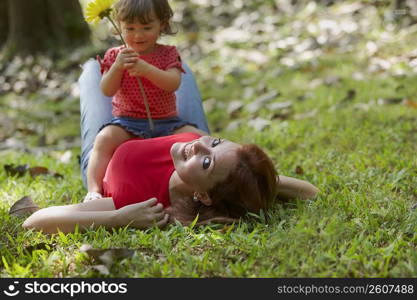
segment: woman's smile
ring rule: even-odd
[[[206,191],[216,183],[226,178],[227,174],[237,165],[236,156],[236,150],[241,146],[229,141],[216,139],[208,136],[203,136],[202,138],[186,143],[180,142],[172,144],[171,153],[176,171],[182,180],[191,186],[197,191]]]
[[[193,147],[192,149],[193,145],[193,142],[189,142],[191,143],[187,143],[182,147],[182,151],[184,159],[184,160],[188,160],[191,155],[194,154]]]

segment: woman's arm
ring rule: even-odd
[[[311,199],[315,197],[319,191],[315,186],[310,183],[306,181],[290,177],[279,175],[278,190],[278,198],[284,200],[289,200],[298,198],[304,200]]]
[[[151,227],[155,224],[159,227],[165,226],[168,220],[168,215],[164,214],[162,204],[155,205],[157,200],[153,198],[143,202],[134,204],[115,210],[112,198],[104,198],[71,205],[49,207],[40,210],[31,215],[23,224],[23,228],[40,230],[46,233],[55,233],[59,231],[66,233],[73,232],[77,224],[81,230],[103,226],[108,229],[121,227],[129,225],[129,226],[142,229]]]

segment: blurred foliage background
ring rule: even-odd
[[[264,95],[267,99],[277,97],[266,82],[259,79],[259,72],[263,74],[270,84],[279,87],[282,75],[288,70],[305,74],[321,73],[328,76],[313,78],[308,82],[297,82],[300,90],[338,82],[338,72],[351,67],[351,76],[358,80],[372,74],[386,76],[407,76],[417,73],[417,1],[410,0],[348,1],[319,0],[315,1],[273,0],[233,1],[205,0],[179,1],[170,1],[175,12],[174,23],[178,33],[173,37],[163,37],[162,42],[177,45],[182,55],[196,74],[213,130],[220,131],[229,125],[230,118],[221,113],[209,113],[215,109],[232,114],[243,106],[242,100],[253,100],[256,95]],[[46,128],[59,122],[63,115],[74,121],[71,132],[66,135],[66,139],[73,145],[78,143],[76,129],[78,88],[77,79],[81,70],[79,66],[87,59],[103,53],[108,47],[119,44],[115,36],[111,36],[108,24],[104,22],[90,31],[80,12],[89,0],[54,1],[48,0],[0,0],[1,15],[0,24],[1,31],[0,42],[2,49],[0,60],[0,105],[4,106],[0,113],[0,148],[23,147],[21,138],[32,140],[32,146],[57,145],[60,134],[46,133]],[[336,56],[340,62],[324,66],[322,62]],[[254,107],[249,118],[256,118]],[[254,124],[262,129],[264,122]],[[301,98],[309,95],[294,95]]]

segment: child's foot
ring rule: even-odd
[[[88,192],[84,198],[83,202],[87,202],[92,200],[99,199],[103,198],[103,197],[100,193],[94,192]]]

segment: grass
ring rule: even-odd
[[[417,275],[416,234],[417,211],[409,209],[417,200],[417,163],[415,155],[417,124],[416,110],[401,104],[381,105],[373,104],[367,112],[354,107],[357,102],[392,96],[390,86],[405,85],[409,97],[417,92],[411,78],[375,78],[358,82],[345,76],[339,86],[321,86],[314,90],[310,98],[294,105],[295,112],[304,112],[317,108],[318,112],[314,117],[298,120],[274,121],[268,130],[257,132],[244,125],[238,131],[217,133],[230,139],[258,143],[266,149],[273,159],[280,173],[309,180],[320,188],[321,192],[317,199],[305,202],[299,201],[283,206],[277,204],[268,223],[261,220],[224,227],[218,226],[192,228],[173,225],[166,230],[152,229],[142,231],[124,228],[110,232],[100,230],[64,235],[46,236],[36,232],[25,231],[20,227],[22,220],[8,215],[9,206],[23,195],[29,195],[42,206],[77,202],[85,192],[81,185],[79,167],[75,158],[68,164],[61,163],[47,153],[39,155],[6,152],[2,157],[2,162],[45,166],[64,175],[64,179],[49,177],[9,177],[4,170],[0,170],[1,226],[5,234],[0,237],[1,253],[1,277],[85,277],[104,276],[91,267],[97,263],[79,250],[82,244],[90,244],[96,248],[122,247],[136,250],[133,257],[116,262],[111,267],[109,277],[292,277],[304,276],[321,277],[413,277]],[[348,88],[354,88],[357,92],[356,98],[347,104],[337,105]],[[299,93],[290,84],[287,90],[284,85],[279,87],[283,94]],[[303,175],[296,174],[296,166],[302,167]],[[216,113],[223,114],[221,109],[208,117],[216,119]],[[44,246],[36,250],[29,248],[40,244]],[[291,81],[291,73],[283,77]],[[263,111],[259,113],[266,116],[268,112]],[[74,156],[79,150],[73,148]]]
[[[164,230],[153,228],[143,231],[126,228],[110,231],[102,229],[49,236],[21,229],[22,219],[9,216],[9,207],[24,195],[30,195],[41,207],[79,202],[84,194],[77,157],[80,148],[59,143],[78,138],[78,101],[46,102],[34,95],[29,105],[16,105],[16,94],[0,96],[1,111],[13,120],[22,119],[25,126],[40,124],[47,147],[38,148],[39,134],[26,134],[23,130],[16,131],[16,136],[27,143],[28,150],[3,150],[0,154],[1,164],[24,164],[44,166],[63,175],[63,179],[48,176],[32,178],[27,174],[19,178],[9,176],[0,168],[0,252],[0,277],[276,277],[417,277],[417,271],[417,210],[410,209],[417,201],[417,159],[416,154],[417,134],[417,109],[401,103],[379,105],[378,99],[403,98],[415,101],[417,76],[411,72],[404,75],[394,75],[388,72],[370,73],[365,69],[367,61],[351,53],[327,53],[313,63],[302,63],[293,67],[279,66],[273,58],[264,66],[243,65],[243,71],[232,74],[210,72],[210,64],[215,57],[207,57],[194,64],[204,99],[217,99],[215,107],[207,116],[214,134],[236,141],[257,143],[269,153],[280,173],[310,181],[322,190],[316,199],[275,205],[268,222],[261,216],[251,222],[222,226],[184,227],[175,223]],[[226,110],[229,101],[239,99],[246,105],[274,89],[280,94],[270,102],[293,101],[292,111],[284,118],[264,107],[252,115],[244,108],[235,117],[243,122],[236,131],[225,130],[230,120]],[[94,268],[99,263],[80,250],[85,243],[98,249],[127,248],[135,251],[132,257],[116,261],[110,265],[108,276]],[[415,46],[415,44],[389,45],[380,50],[390,55],[404,54]],[[247,124],[254,116],[272,120],[270,126],[259,133]],[[68,164],[58,160],[65,150],[70,150],[73,156]],[[363,80],[354,79],[354,72],[363,73]],[[294,116],[311,113],[309,117],[298,119]],[[316,79],[324,80],[318,84],[311,84]],[[347,97],[352,89],[355,96]],[[334,80],[326,84],[326,78]],[[199,70],[202,65],[208,69]]]

